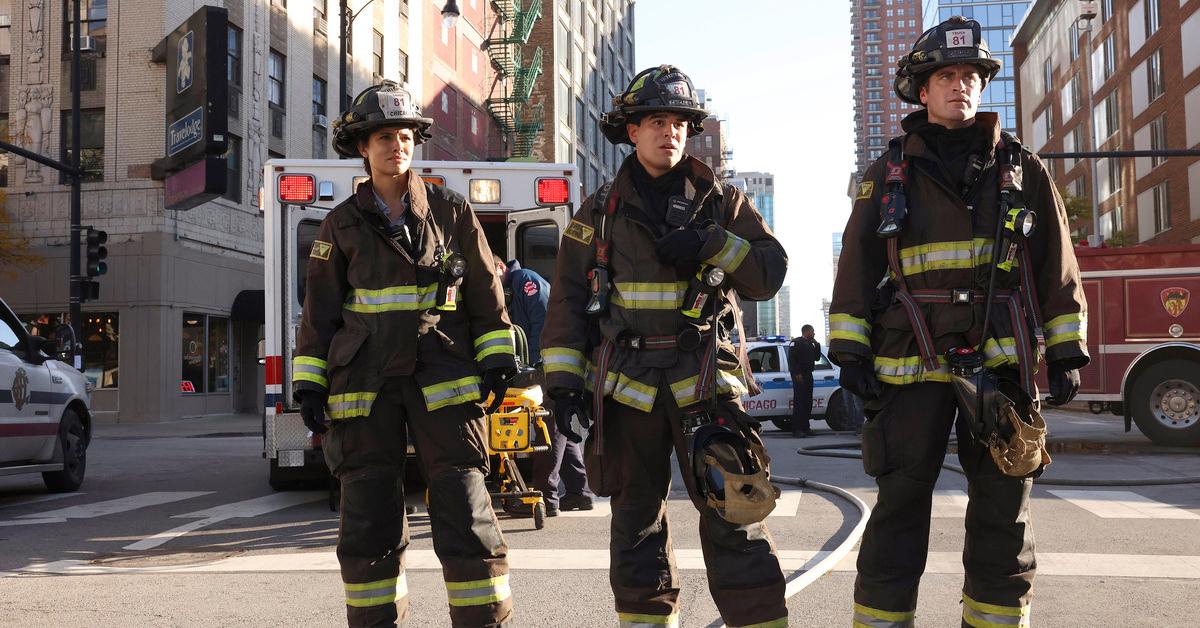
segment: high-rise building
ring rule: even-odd
[[[771,173],[761,172],[735,172],[728,180],[729,184],[743,190],[750,201],[763,217],[768,227],[774,230],[774,177]],[[747,329],[747,335],[777,335],[781,333],[780,294],[771,299],[761,302],[748,302],[743,304],[744,316],[744,325]],[[756,333],[750,332],[751,326]]]
[[[836,281],[842,246],[843,232],[836,232],[832,234],[832,272],[834,285]],[[828,339],[830,330],[829,325],[829,312],[831,305],[831,300],[827,299],[822,299],[822,307],[825,338]]]
[[[1089,32],[1079,18],[1080,1],[1036,0],[1012,37],[1016,64],[1019,128],[1028,147],[1035,151],[1140,150],[1194,148],[1200,145],[1200,22],[1200,5],[1162,0],[1104,0],[1094,3],[1098,10]],[[1058,186],[1090,206],[1094,198],[1099,212],[1100,234],[1112,244],[1171,244],[1200,243],[1200,157],[1141,157],[1046,161]],[[1074,225],[1077,238],[1093,232],[1089,212]]]
[[[541,116],[544,127],[533,142],[530,155],[537,162],[576,163],[585,196],[593,192],[604,182],[613,178],[622,161],[632,151],[628,145],[613,146],[599,129],[600,116],[613,108],[613,98],[625,89],[637,71],[634,65],[634,25],[632,0],[507,0],[516,4],[540,5],[542,17],[532,28],[529,45],[542,49],[541,64],[545,70],[533,82],[525,116]]]
[[[851,18],[856,160],[856,179],[860,179],[865,170],[886,148],[889,139],[902,134],[901,122],[905,116],[918,108],[899,99],[892,89],[897,58],[906,54],[922,30],[921,4],[920,0],[851,0]]]
[[[992,56],[1002,63],[1001,70],[983,91],[980,110],[999,113],[1002,129],[1016,134],[1016,90],[1014,76],[1012,49],[1010,43],[1014,30],[1030,5],[1030,1],[962,0],[923,0],[924,29],[928,29],[956,15],[979,21]]]
[[[791,311],[790,286],[785,286],[781,287],[774,300],[777,304],[778,320],[776,334],[791,338]]]
[[[262,322],[263,238],[258,196],[267,158],[331,158],[329,121],[339,115],[339,34],[343,21],[337,0],[224,0],[230,26],[224,50],[208,51],[228,59],[229,119],[226,195],[183,212],[164,209],[164,187],[150,165],[164,154],[165,65],[152,55],[157,44],[197,9],[193,0],[144,0],[133,4],[83,0],[81,158],[87,173],[82,188],[82,223],[109,232],[109,272],[100,279],[100,299],[84,304],[84,372],[98,385],[92,402],[100,421],[141,421],[260,409],[264,387],[256,350]],[[511,157],[520,134],[505,128],[490,99],[505,98],[525,109],[520,120],[529,121],[530,104],[518,102],[520,70],[535,68],[539,49],[548,59],[539,78],[549,84],[563,83],[586,111],[588,140],[578,144],[590,160],[580,161],[593,181],[600,177],[597,164],[615,165],[618,157],[598,143],[595,115],[630,75],[633,47],[630,0],[587,2],[556,0],[458,0],[458,24],[446,29],[440,14],[445,0],[355,0],[347,53],[347,96],[387,78],[407,86],[435,122],[432,141],[418,148],[418,159],[482,159]],[[0,129],[13,143],[46,156],[65,156],[71,107],[66,2],[0,2]],[[26,322],[51,325],[64,319],[68,308],[69,186],[47,167],[0,152],[0,192],[17,233],[43,261],[4,281],[4,297]],[[576,128],[549,124],[560,112],[551,106],[537,141],[569,135],[568,151],[537,156],[576,162]],[[567,39],[521,40],[522,29],[567,32]],[[555,58],[554,40],[568,53]]]

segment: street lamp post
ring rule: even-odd
[[[349,96],[347,92],[348,79],[347,74],[348,42],[353,22],[364,9],[374,1],[368,0],[356,11],[352,13],[348,6],[349,0],[339,0],[339,23],[339,42],[340,46],[339,61],[339,113],[349,108]],[[448,29],[453,27],[460,16],[460,12],[456,0],[447,0],[441,13],[444,26]]]
[[[1087,91],[1088,95],[1088,136],[1092,151],[1098,151],[1099,138],[1097,138],[1094,102],[1094,95],[1096,90],[1095,79],[1091,72],[1093,48],[1092,39],[1092,23],[1096,16],[1095,2],[1080,2],[1081,12],[1079,16],[1072,24],[1077,32],[1075,36],[1080,32],[1085,33],[1084,68],[1088,75]],[[1090,194],[1092,209],[1092,232],[1088,238],[1089,246],[1097,247],[1101,245],[1104,239],[1100,229],[1097,158],[1093,157],[1088,160],[1091,174],[1091,187]]]

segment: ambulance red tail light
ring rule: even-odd
[[[425,182],[430,183],[435,185],[444,186],[446,185],[446,180],[444,176],[437,175],[433,175],[421,174],[421,179]]]
[[[313,175],[301,174],[283,174],[278,177],[278,195],[281,203],[304,205],[315,203],[316,198],[315,179]]]
[[[539,178],[536,183],[537,199],[537,205],[561,205],[567,203],[570,197],[569,181],[565,178]]]

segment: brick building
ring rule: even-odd
[[[867,168],[886,148],[889,139],[902,134],[901,122],[905,116],[918,108],[902,101],[895,95],[892,86],[897,58],[905,54],[922,31],[921,4],[920,0],[851,0],[852,63],[853,71],[856,179],[860,178]]]
[[[612,99],[626,87],[638,70],[634,65],[634,24],[632,0],[527,0],[541,3],[542,19],[535,23],[527,45],[542,49],[542,63],[545,70],[534,82],[528,103],[529,115],[540,116],[544,127],[534,140],[530,156],[536,162],[576,163],[584,195],[592,193],[605,181],[613,177],[623,159],[631,150],[627,145],[614,146],[599,132],[600,115],[612,109]]]
[[[82,192],[82,223],[109,232],[109,272],[100,278],[100,299],[84,304],[85,371],[98,385],[93,398],[99,421],[143,421],[260,409],[264,383],[256,359],[263,318],[262,221],[257,201],[266,159],[330,157],[328,120],[338,115],[338,0],[225,0],[230,26],[227,47],[230,105],[227,195],[185,211],[164,210],[163,182],[151,178],[151,162],[164,155],[165,65],[152,60],[151,50],[199,6],[191,0],[153,0],[120,3],[84,0],[81,158],[88,173]],[[480,45],[504,24],[489,0],[458,0],[462,18],[454,28],[442,29],[440,0],[377,0],[349,3],[359,13],[352,25],[347,92],[350,96],[385,77],[409,85],[436,123],[434,141],[418,150],[418,157],[478,159],[506,156],[510,148],[486,105],[496,73]],[[64,2],[45,0],[0,1],[0,130],[14,143],[44,155],[62,155],[71,103]],[[43,261],[4,281],[2,296],[29,324],[52,328],[68,310],[69,240],[69,187],[51,170],[0,152],[0,177],[8,212]]]
[[[1077,22],[1080,2],[1059,0],[1036,0],[1014,34],[1019,126],[1024,141],[1035,151],[1129,150],[1197,148],[1200,138],[1200,2],[1167,0],[1101,0],[1089,34]],[[1091,160],[1051,160],[1050,169],[1060,187],[1073,195],[1099,201],[1100,234],[1119,243],[1179,244],[1200,242],[1200,157],[1095,159],[1096,184],[1092,184]],[[1082,218],[1075,226],[1079,238],[1092,232],[1091,220]]]
[[[686,153],[704,162],[721,178],[727,178],[734,175],[732,160],[733,152],[729,144],[728,133],[728,123],[720,118],[712,110],[711,100],[704,89],[696,89],[700,101],[710,113],[703,123],[703,133],[688,139],[686,145]]]

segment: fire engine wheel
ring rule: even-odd
[[[1200,366],[1189,360],[1166,360],[1150,367],[1139,376],[1132,386],[1131,397],[1133,417],[1140,430],[1157,445],[1188,446],[1200,444]]]
[[[64,413],[59,430],[59,445],[62,449],[64,469],[58,471],[42,473],[44,483],[51,492],[59,493],[76,491],[82,484],[86,468],[86,459],[87,437],[83,422],[75,410],[67,409]]]

